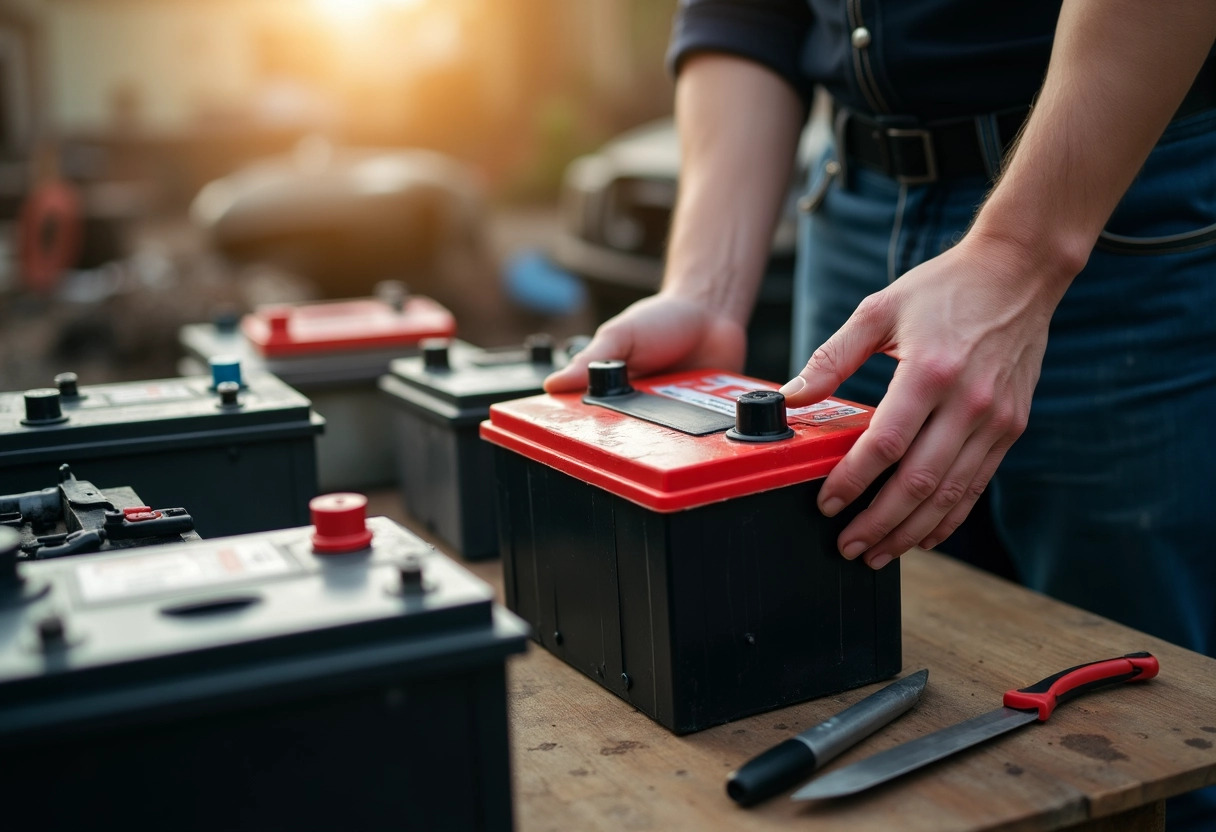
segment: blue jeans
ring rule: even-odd
[[[988,489],[995,530],[1026,586],[1209,656],[1216,656],[1216,486],[1216,162],[1216,109],[1172,123],[1112,217],[1103,240],[1064,297],[1054,317],[1027,430],[1006,456]],[[910,187],[854,165],[822,191],[830,148],[810,177],[808,193],[823,193],[817,209],[801,218],[799,261],[794,301],[794,370],[800,369],[815,348],[843,324],[861,299],[959,241],[990,185],[981,177]],[[1189,813],[1195,829],[1216,827],[1216,786],[1170,802],[1169,829],[1186,828]],[[882,397],[895,361],[877,355],[839,390],[841,396],[873,403]]]

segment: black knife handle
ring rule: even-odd
[[[762,753],[728,775],[726,788],[729,796],[742,806],[749,806],[782,792],[804,779],[814,771],[817,761],[814,752],[804,743],[796,739],[789,739]]]
[[[1021,710],[1038,710],[1038,721],[1046,721],[1058,705],[1084,693],[1121,682],[1144,681],[1155,677],[1159,671],[1159,661],[1148,652],[1138,652],[1115,658],[1087,663],[1063,670],[1028,687],[1007,691],[1004,696],[1005,707]]]

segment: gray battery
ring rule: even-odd
[[[523,347],[482,349],[458,340],[427,340],[421,356],[393,361],[390,372],[381,378],[378,386],[393,402],[393,434],[396,444],[399,485],[407,511],[468,560],[486,559],[498,554],[494,465],[492,448],[478,436],[478,426],[494,403],[540,393],[544,378],[564,362],[564,352],[555,350],[548,336],[535,334]]]
[[[0,495],[0,525],[14,529],[22,536],[18,559],[39,560],[200,539],[193,526],[193,519],[183,507],[154,508],[148,505],[129,487],[119,486],[102,489],[87,480],[78,480],[67,464],[59,466],[59,480],[56,486],[16,494]]]
[[[14,532],[0,527],[0,763],[11,828],[161,830],[510,830],[511,818],[504,664],[507,656],[525,649],[527,625],[492,602],[492,589],[385,517],[366,522],[373,538],[344,553],[319,554],[311,527],[85,557],[17,564],[10,558]]]
[[[74,373],[57,376],[57,387],[0,394],[0,494],[26,491],[39,482],[56,482],[58,467],[67,459],[99,481],[125,484],[155,506],[190,506],[198,533],[206,537],[297,526],[308,522],[307,501],[317,493],[315,440],[324,428],[324,420],[312,411],[309,400],[272,375],[255,372],[217,386],[208,376],[78,387]]]
[[[238,358],[245,368],[269,371],[311,398],[314,407],[327,421],[329,427],[318,443],[318,476],[321,490],[364,489],[394,484],[395,475],[390,441],[390,415],[376,391],[376,379],[388,370],[391,360],[417,354],[420,340],[453,334],[456,322],[446,308],[422,296],[406,296],[400,284],[387,282],[379,287],[377,297],[264,308],[238,322],[230,318],[182,327],[178,337],[185,354],[178,367],[186,375],[206,372],[210,360],[220,357]]]

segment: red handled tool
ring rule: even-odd
[[[1082,694],[1121,682],[1144,681],[1155,677],[1160,669],[1157,659],[1146,651],[1072,667],[1050,676],[1029,687],[1007,691],[1004,696],[1003,707],[908,742],[816,779],[793,794],[795,800],[831,798],[852,794],[889,780],[1031,722],[1048,720],[1057,705]]]

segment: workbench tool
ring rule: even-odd
[[[1143,681],[1156,677],[1159,669],[1158,660],[1146,651],[1079,665],[1052,675],[1029,687],[1007,691],[1004,696],[1003,707],[905,743],[815,780],[793,794],[794,800],[831,798],[854,794],[1034,721],[1047,721],[1057,705],[1085,693],[1120,682]]]
[[[849,748],[907,711],[918,702],[927,682],[928,670],[924,669],[890,684],[830,718],[758,755],[728,775],[726,788],[729,796],[742,806],[753,805],[787,789]]]

